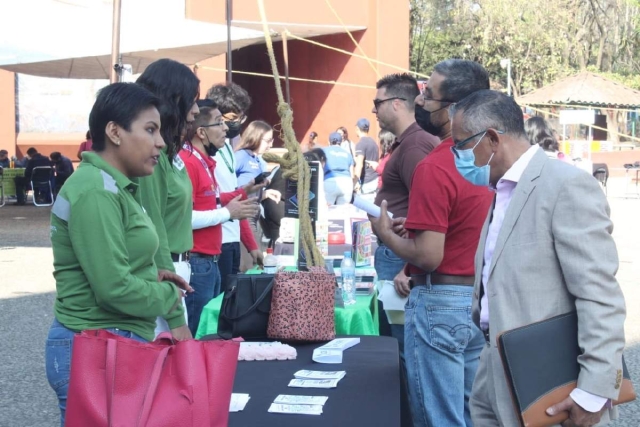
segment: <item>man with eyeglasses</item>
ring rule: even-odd
[[[224,146],[218,150],[214,157],[217,164],[215,171],[215,178],[222,192],[228,192],[235,191],[239,185],[235,171],[236,167],[233,146],[233,142],[240,134],[242,126],[246,120],[246,112],[251,105],[251,99],[246,90],[234,83],[226,83],[212,86],[207,93],[206,98],[214,102],[221,114],[227,127],[226,138]],[[227,276],[231,274],[238,274],[240,266],[240,259],[241,255],[240,242],[244,245],[252,256],[255,264],[262,265],[263,255],[259,249],[247,220],[229,221],[222,224],[223,231],[222,236],[222,251],[218,262],[221,278],[221,289],[223,293],[226,289]]]
[[[453,145],[447,107],[476,91],[489,88],[489,75],[478,63],[462,60],[447,60],[436,64],[424,93],[415,97],[415,113],[417,124],[442,139],[442,143],[416,166],[410,191],[408,211],[404,226],[410,233],[410,238],[403,238],[393,233],[393,225],[386,215],[388,204],[383,202],[381,218],[372,220],[374,228],[389,248],[407,263],[408,283],[399,281],[395,282],[398,295],[409,296],[405,312],[405,353],[409,394],[414,426],[471,426],[469,398],[480,354],[484,345],[484,337],[470,317],[474,277],[474,257],[485,215],[492,201],[492,194],[485,188],[476,187],[465,180],[457,171],[451,149]],[[394,223],[401,223],[403,219],[394,217]]]
[[[187,142],[178,154],[185,164],[192,185],[193,193],[192,227],[194,245],[189,258],[192,275],[190,284],[196,292],[188,294],[184,301],[187,307],[189,329],[194,337],[196,335],[202,311],[208,302],[220,294],[221,280],[218,266],[218,262],[222,249],[222,224],[230,220],[246,219],[258,213],[258,206],[254,200],[247,200],[247,194],[244,188],[229,192],[221,192],[213,172],[218,168],[215,161],[210,155],[224,146],[227,127],[220,112],[210,100],[206,107],[199,101],[200,111],[187,133]]]
[[[471,408],[474,427],[514,426],[519,424],[496,345],[496,337],[499,333],[572,312],[577,314],[576,346],[581,350],[575,365],[579,367],[577,386],[563,401],[540,401],[549,416],[564,414],[570,419],[562,425],[589,427],[616,418],[617,409],[611,405],[619,396],[623,376],[622,357],[624,345],[625,298],[615,277],[619,264],[608,202],[596,180],[589,174],[565,163],[550,160],[539,146],[531,146],[525,133],[522,110],[511,97],[495,91],[483,90],[474,93],[457,104],[451,113],[456,168],[463,177],[480,188],[494,188],[495,200],[488,216],[476,214],[486,219],[476,254],[475,285],[471,315],[473,322],[484,331],[486,339],[471,397]],[[550,364],[548,371],[562,377],[561,367]]]
[[[382,174],[382,186],[378,191],[374,203],[379,206],[383,199],[387,201],[389,211],[398,217],[406,217],[409,201],[409,191],[414,170],[418,163],[439,144],[439,139],[423,130],[416,123],[414,113],[414,99],[419,93],[416,79],[408,74],[389,74],[377,82],[377,89],[372,111],[375,115],[381,129],[392,133],[397,137],[391,149],[391,154]],[[374,260],[377,277],[381,280],[408,280],[402,272],[405,262],[401,259],[387,246],[383,238],[378,234],[378,245]],[[399,341],[401,357],[404,361],[403,345],[404,339],[404,313],[400,311],[386,312],[391,327],[390,334]],[[384,334],[384,329],[380,330]]]

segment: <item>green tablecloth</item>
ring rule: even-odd
[[[336,335],[379,335],[379,329],[377,303],[377,296],[375,292],[372,295],[356,297],[356,304],[343,308],[335,307],[335,313]],[[200,338],[205,335],[217,333],[218,318],[224,294],[221,294],[206,305],[202,312],[196,338]]]
[[[8,196],[16,196],[16,191],[15,187],[14,178],[18,176],[24,176],[25,172],[25,168],[17,168],[11,169],[6,167],[3,171],[2,183],[4,188],[4,194],[5,198]]]

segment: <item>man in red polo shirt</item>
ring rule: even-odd
[[[217,262],[221,252],[222,240],[222,223],[232,220],[244,219],[256,215],[259,208],[255,199],[246,200],[246,189],[241,188],[233,192],[220,193],[214,174],[216,163],[213,157],[215,151],[224,145],[227,128],[222,115],[215,105],[209,103],[209,107],[202,107],[195,119],[187,138],[190,143],[186,143],[179,154],[186,166],[193,187],[193,203],[192,222],[194,246],[190,254],[189,262],[191,267],[191,285],[195,291],[185,298],[188,315],[188,324],[193,336],[196,335],[203,307],[220,293],[221,280]]]
[[[414,423],[421,426],[472,426],[468,402],[481,351],[485,341],[481,332],[473,323],[470,316],[474,278],[474,258],[485,216],[492,202],[493,194],[486,189],[469,184],[457,171],[451,149],[453,145],[447,107],[478,90],[489,88],[489,75],[478,63],[462,60],[446,60],[436,65],[424,93],[416,97],[416,121],[426,131],[438,136],[442,141],[415,169],[409,196],[409,207],[404,226],[410,233],[411,238],[405,239],[393,233],[392,224],[386,213],[386,202],[382,203],[382,217],[371,219],[375,230],[389,248],[407,263],[406,272],[411,278],[409,287],[396,282],[396,289],[400,295],[409,295],[405,313],[405,356],[411,409]],[[394,223],[403,221],[395,218]]]

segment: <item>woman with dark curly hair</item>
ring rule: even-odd
[[[188,124],[193,122],[199,111],[196,102],[199,96],[199,80],[187,66],[169,59],[161,59],[149,65],[135,82],[160,98],[161,134],[166,144],[166,148],[161,153],[153,174],[140,180],[140,189],[143,206],[156,227],[160,243],[155,256],[155,261],[159,269],[175,272],[189,283],[191,274],[188,258],[193,246],[192,219],[192,185],[184,163],[177,154],[181,148]],[[187,339],[192,337],[187,325],[186,308],[178,314],[158,319],[157,333],[171,331],[175,339]]]

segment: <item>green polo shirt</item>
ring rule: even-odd
[[[159,240],[159,249],[155,257],[155,261],[159,269],[175,271],[171,257],[171,253],[179,254],[193,249],[193,233],[191,220],[192,214],[192,186],[184,164],[177,154],[172,166],[164,150],[160,155],[158,164],[154,169],[154,174],[139,179],[142,203],[157,229]]]
[[[111,166],[96,153],[85,152],[81,163],[76,172],[68,179],[60,192],[52,209],[50,232],[54,258],[54,271],[57,293],[54,309],[57,320],[68,328],[76,331],[105,328],[117,328],[133,332],[148,340],[153,340],[157,316],[165,316],[172,328],[185,324],[183,309],[181,303],[169,314],[179,295],[178,289],[171,282],[157,282],[158,270],[154,262],[154,255],[158,247],[158,238],[152,222],[140,204],[138,185]]]

